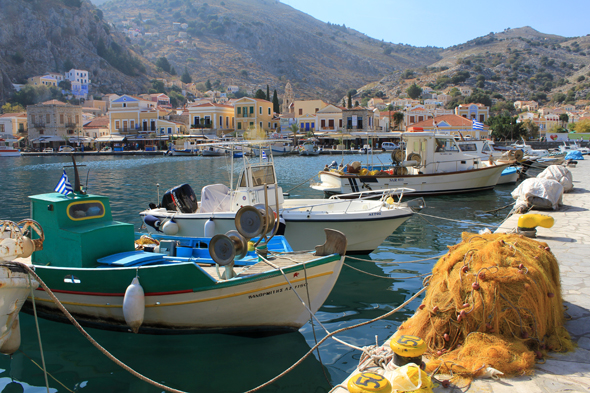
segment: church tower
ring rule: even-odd
[[[294,96],[293,92],[292,87],[289,81],[288,81],[285,88],[285,92],[282,104],[281,111],[282,114],[286,114],[289,113],[289,109],[290,105],[294,102]]]

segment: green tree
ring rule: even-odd
[[[532,121],[531,119],[528,119],[523,122],[522,123],[524,128],[527,132],[527,136],[532,138],[535,139],[538,137],[539,133],[539,126]]]
[[[159,80],[152,80],[152,87],[155,91],[157,93],[166,93],[165,86],[163,82]]]
[[[177,73],[174,67],[172,66],[171,65],[170,74],[170,75],[174,75],[173,76],[177,75]]]
[[[207,90],[211,90],[212,89],[212,85],[209,79],[206,82],[205,86]]]
[[[278,96],[276,89],[275,89],[273,93],[272,104],[273,102],[273,112],[278,113],[276,114],[280,113],[280,108]]]
[[[578,121],[580,122],[572,123],[569,127],[577,133],[590,133],[590,120],[586,119],[582,120]]]
[[[404,121],[404,114],[401,112],[395,112],[393,115],[393,123],[395,127],[395,129],[398,129],[399,131],[401,123]]]
[[[71,81],[67,80],[63,80],[58,83],[58,87],[66,91],[71,91]]]
[[[255,93],[254,98],[262,99],[266,99],[266,95],[262,89],[258,89]]]
[[[25,85],[22,89],[14,94],[12,99],[13,103],[18,104],[25,108],[29,105],[37,104],[38,100],[38,92],[33,86],[29,85]]]
[[[422,90],[416,83],[415,83],[406,89],[406,92],[410,98],[415,99],[416,99],[421,96]]]
[[[480,103],[486,106],[490,107],[492,106],[492,102],[490,96],[480,91],[474,91],[466,100],[470,103]]]
[[[63,66],[64,71],[69,71],[75,67],[74,63],[69,58],[64,61]]]
[[[271,101],[270,93],[269,89],[269,85],[267,83],[266,95],[266,99],[267,101]]]
[[[293,134],[294,147],[298,145],[297,134],[299,130],[299,128],[297,124],[295,123],[289,127],[289,129]]]
[[[191,83],[192,81],[192,79],[189,73],[188,72],[187,68],[185,66],[185,69],[181,77],[181,81],[186,84]]]
[[[517,123],[517,117],[510,116],[507,112],[497,116],[493,116],[487,119],[486,124],[492,129],[491,133],[496,139],[507,140],[517,140],[526,136],[527,132],[522,123]]]
[[[348,109],[352,108],[352,95],[350,91],[348,93],[348,102],[347,107]]]
[[[170,73],[170,69],[171,67],[166,57],[161,57],[159,58],[158,58],[155,64],[158,68],[165,72]]]
[[[569,122],[569,116],[565,113],[563,113],[559,115],[559,119],[561,123],[564,128],[566,127],[568,122]]]

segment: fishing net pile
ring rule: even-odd
[[[439,259],[434,267],[426,297],[414,316],[403,323],[396,334],[413,335],[424,339],[429,347],[426,355],[430,360],[427,365],[427,371],[431,372],[439,368],[440,372],[461,377],[471,378],[483,375],[490,366],[508,376],[531,373],[536,360],[544,357],[548,351],[565,352],[574,349],[569,334],[564,327],[564,309],[562,303],[559,268],[555,258],[546,244],[516,234],[488,234],[482,235],[463,233],[461,243],[450,248],[448,253]]]

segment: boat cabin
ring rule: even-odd
[[[481,166],[480,157],[468,154],[460,149],[453,136],[449,135],[430,132],[406,132],[402,136],[406,146],[405,159],[409,162],[416,162],[415,168],[419,173],[428,174],[447,172],[463,171],[477,168]]]
[[[31,201],[31,218],[38,222],[44,230],[45,238],[43,250],[33,253],[32,260],[33,264],[48,266],[57,265],[63,267],[95,267],[97,259],[113,254],[134,250],[134,226],[130,224],[113,221],[109,200],[106,196],[74,194],[67,196],[57,193],[49,193],[29,197]]]
[[[246,165],[239,177],[232,204],[232,210],[238,210],[241,206],[263,204],[265,203],[265,197],[264,186],[267,185],[267,198],[269,206],[275,208],[276,204],[275,189],[277,189],[279,201],[278,199],[279,206],[284,203],[282,188],[278,186],[276,178],[275,168],[273,162],[263,162],[261,163],[251,163]]]

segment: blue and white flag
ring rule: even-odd
[[[70,183],[67,175],[64,168],[62,176],[60,180],[55,188],[55,191],[64,195],[67,195],[73,192],[73,188]]]
[[[481,122],[479,122],[474,119],[473,118],[472,125],[473,130],[483,130],[484,124]]]
[[[267,160],[267,156],[265,151],[262,151],[262,158],[263,160]]]

